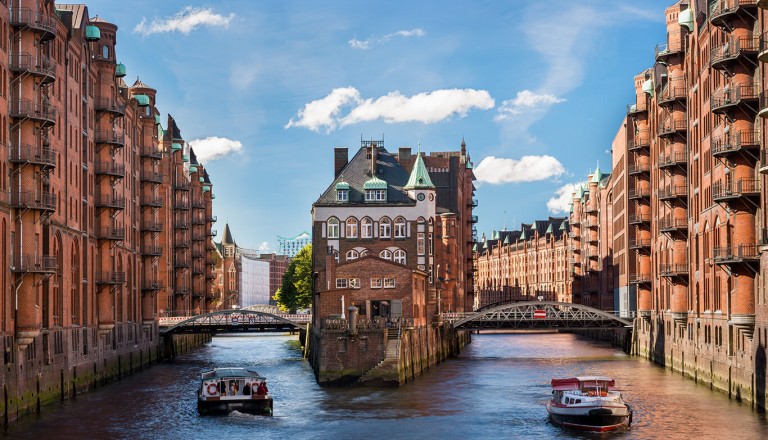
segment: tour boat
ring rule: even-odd
[[[552,398],[547,404],[547,411],[552,422],[560,425],[583,430],[603,432],[628,427],[632,424],[632,408],[624,402],[619,391],[614,390],[615,382],[612,378],[597,376],[585,376],[562,379],[552,379]]]
[[[272,415],[273,401],[267,389],[266,379],[256,371],[244,368],[216,368],[211,371],[202,373],[200,386],[198,390],[198,411],[201,415],[208,414],[225,414],[236,410],[245,413],[263,415]]]

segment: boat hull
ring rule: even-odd
[[[273,401],[271,397],[261,399],[224,400],[198,400],[198,412],[202,415],[206,415],[227,414],[231,412],[236,411],[243,413],[259,415],[272,415],[273,407]]]
[[[575,408],[554,408],[548,404],[548,410],[551,421],[556,424],[580,430],[602,432],[611,431],[626,428],[630,426],[632,421],[632,410],[628,406],[624,407],[611,409],[607,408],[599,408],[585,409],[581,412]]]

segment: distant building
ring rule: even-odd
[[[293,258],[304,247],[312,243],[312,236],[306,232],[302,232],[302,233],[292,238],[277,236],[277,241],[278,245],[277,250],[277,255],[284,255]]]
[[[241,255],[240,262],[240,285],[239,306],[242,308],[254,305],[265,305],[270,304],[270,262],[246,255]]]

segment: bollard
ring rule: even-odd
[[[357,335],[357,314],[358,310],[356,306],[351,306],[347,308],[349,319],[349,334],[353,336]]]

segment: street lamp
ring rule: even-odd
[[[436,306],[438,317],[440,317],[441,313],[441,308],[440,285],[440,280],[439,276],[440,270],[440,265],[439,263],[436,267],[436,275],[435,279],[436,285]]]

